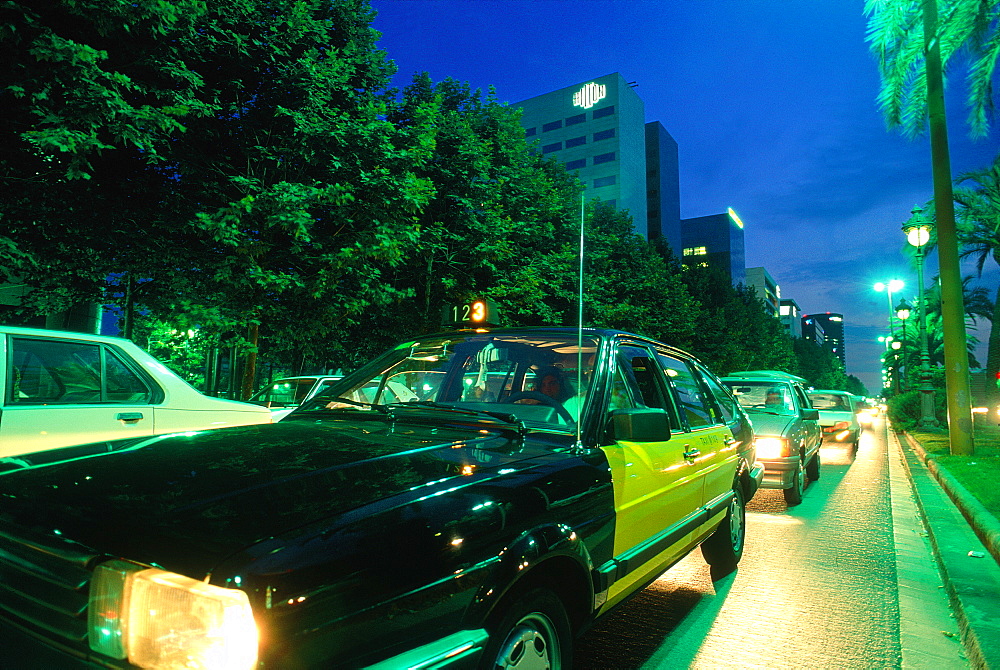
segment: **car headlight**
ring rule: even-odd
[[[223,588],[159,569],[147,568],[123,561],[111,561],[97,567],[91,584],[89,606],[88,636],[91,649],[118,659],[124,659],[141,668],[160,669],[208,669],[243,670],[255,667],[257,656],[257,632],[247,594],[241,590]]]
[[[788,440],[783,438],[771,437],[757,437],[755,440],[757,457],[766,459],[783,457],[787,457],[790,453]]]

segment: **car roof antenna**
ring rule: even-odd
[[[577,382],[576,387],[578,394],[582,388],[583,360],[582,346],[583,342],[583,304],[584,256],[584,215],[585,211],[584,190],[580,191],[580,223],[578,289],[578,327]],[[582,405],[577,409],[576,426],[576,442],[573,448],[579,452],[583,451],[582,436]]]

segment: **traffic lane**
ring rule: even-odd
[[[808,485],[802,505],[788,508],[780,491],[763,489],[748,505],[746,549],[738,571],[713,583],[707,565],[696,551],[602,621],[578,642],[576,668],[785,667],[895,667],[900,663],[899,621],[885,437],[878,430],[865,432],[856,456],[848,445],[826,445],[821,451],[821,479]]]

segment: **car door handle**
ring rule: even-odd
[[[144,418],[142,412],[122,412],[117,414],[116,419],[124,422],[129,424],[136,423]]]
[[[685,459],[693,459],[700,456],[700,450],[696,448],[691,448],[690,446],[686,446],[683,455]]]

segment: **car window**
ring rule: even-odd
[[[612,387],[611,409],[628,408],[656,408],[666,410],[671,418],[671,428],[681,429],[676,419],[676,415],[663,374],[651,351],[642,346],[634,345],[620,345],[616,357],[616,370]]]
[[[582,350],[576,336],[527,333],[515,335],[478,334],[465,337],[436,337],[402,345],[326,390],[303,408],[299,415],[326,409],[357,409],[362,412],[370,405],[427,403],[467,410],[500,412],[514,415],[527,424],[540,428],[567,429],[576,422],[584,409],[592,378],[598,343],[595,338],[583,338]]]
[[[748,379],[744,380],[722,379],[723,383],[731,392],[743,408],[750,410],[762,410],[769,413],[784,415],[793,415],[798,413],[793,400],[793,392],[788,383],[764,379]]]
[[[794,386],[795,395],[798,401],[799,408],[807,408],[811,407],[811,403],[807,396],[805,392],[802,388],[798,386]]]
[[[660,352],[658,356],[659,361],[663,366],[677,395],[681,411],[690,427],[695,428],[713,424],[715,420],[711,408],[711,404],[687,363],[670,355]]]
[[[820,410],[852,411],[848,397],[837,394],[812,393],[809,397],[813,408]]]
[[[13,338],[11,347],[13,376],[8,393],[8,402],[20,404],[67,403],[87,404],[101,402],[111,402],[148,404],[151,400],[150,388],[121,359],[101,345],[62,341]]]
[[[736,402],[732,395],[709,373],[702,368],[698,367],[702,379],[708,389],[710,395],[715,402],[715,406],[720,414],[722,423],[730,423],[736,417]]]

